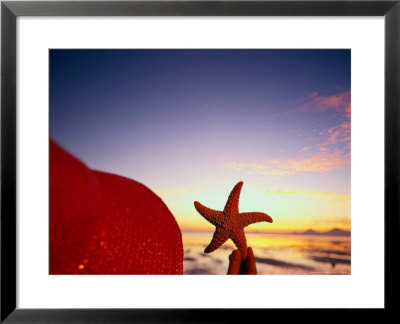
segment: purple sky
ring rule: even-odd
[[[192,211],[192,199],[216,204],[212,208],[218,209],[235,183],[241,180],[254,198],[262,194],[308,197],[316,200],[328,197],[347,197],[350,193],[350,50],[50,50],[50,136],[90,167],[135,179],[159,193],[178,219],[197,217]],[[328,220],[350,218],[349,203],[330,214]],[[284,225],[293,221],[293,211],[276,206],[276,213],[283,215]],[[271,201],[265,203],[257,204],[259,208],[269,208]],[[244,201],[244,205],[254,206],[254,201]],[[321,212],[322,208],[315,213],[315,219]],[[274,204],[280,201],[275,196]]]

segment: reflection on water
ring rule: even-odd
[[[351,274],[351,241],[350,237],[309,236],[293,235],[267,234],[246,234],[248,245],[252,247],[255,255],[258,274],[309,274],[313,275],[318,274]],[[213,233],[203,233],[183,232],[183,240],[185,252],[184,257],[184,274],[226,274],[229,254],[235,249],[234,245],[230,239],[221,247],[215,251],[209,254],[203,253],[204,249],[209,243]]]

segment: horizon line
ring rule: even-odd
[[[329,235],[329,232],[331,232],[335,230],[338,230],[346,233],[351,234],[351,229],[345,229],[337,227],[330,228],[332,229],[321,231],[310,228],[302,230],[294,230],[290,231],[286,230],[282,231],[277,230],[273,231],[258,231],[256,230],[246,231],[247,234],[275,234],[296,235],[312,235],[314,234],[305,234],[310,231],[315,233],[314,235]],[[213,233],[214,231],[215,230],[201,229],[183,229],[180,231],[185,232],[189,232],[194,233],[192,232],[203,233]]]

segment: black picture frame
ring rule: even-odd
[[[16,42],[17,38],[16,19],[20,16],[383,16],[385,20],[385,258],[385,310],[396,309],[396,292],[399,274],[393,260],[398,254],[397,248],[400,230],[399,203],[399,159],[400,153],[399,140],[400,116],[400,0],[390,1],[282,1],[114,1],[1,1],[1,8],[1,322],[12,323],[90,323],[94,322],[109,323],[180,322],[184,323],[205,322],[233,322],[240,315],[251,312],[251,317],[265,317],[269,309],[217,309],[211,310],[195,309],[16,309],[16,187],[16,134]]]

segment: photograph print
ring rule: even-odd
[[[351,51],[346,49],[82,49],[49,49],[49,275],[62,275],[347,275],[351,273]]]

